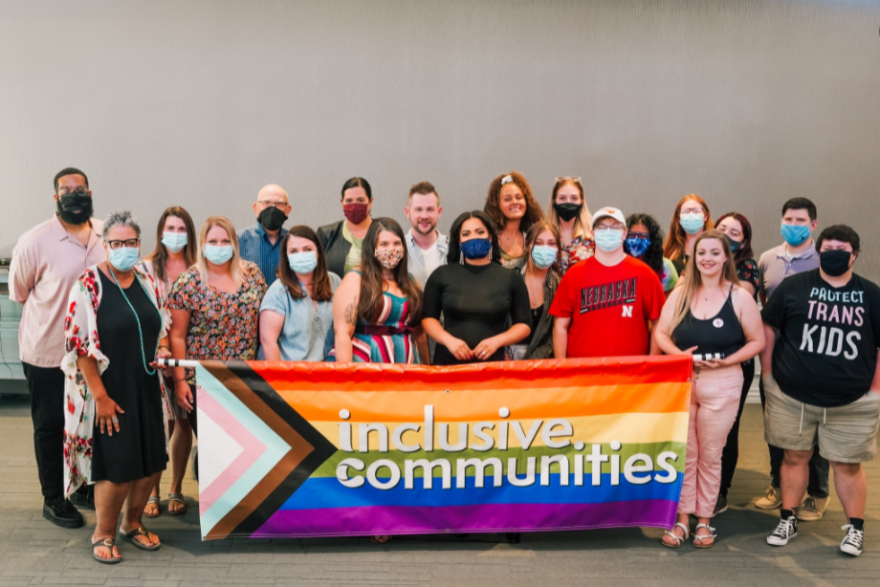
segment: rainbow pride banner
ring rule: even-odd
[[[671,527],[674,522],[685,466],[692,367],[691,357],[635,357],[591,360],[501,362],[451,367],[323,363],[203,362],[197,365],[199,432],[200,520],[203,539],[339,536],[540,531],[633,526]]]

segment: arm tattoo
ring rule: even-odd
[[[357,312],[356,307],[354,303],[347,306],[344,312],[345,320],[347,324],[352,325],[356,325]]]

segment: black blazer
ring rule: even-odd
[[[344,267],[346,258],[351,248],[352,244],[342,236],[344,220],[335,223],[323,226],[318,229],[317,234],[323,248],[329,271],[341,277],[345,275]]]

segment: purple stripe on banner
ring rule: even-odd
[[[653,527],[670,528],[674,523],[678,503],[668,500],[637,500],[621,502],[582,504],[490,504],[440,507],[380,506],[277,511],[251,538],[287,537],[291,538],[393,534],[425,534],[453,532],[466,533],[596,529],[608,527]]]

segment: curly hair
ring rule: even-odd
[[[518,186],[522,192],[526,202],[526,211],[520,222],[520,231],[526,233],[534,223],[544,218],[543,211],[534,197],[531,187],[523,175],[515,171],[495,177],[490,185],[484,208],[485,213],[489,215],[500,233],[508,222],[500,210],[500,194],[503,179],[509,176],[514,184]]]
[[[642,213],[634,213],[629,216],[626,223],[628,231],[634,226],[640,224],[645,226],[648,230],[651,243],[647,250],[642,256],[640,260],[647,264],[658,276],[662,281],[664,273],[663,258],[663,240],[664,236],[661,228],[659,224],[652,216]]]

